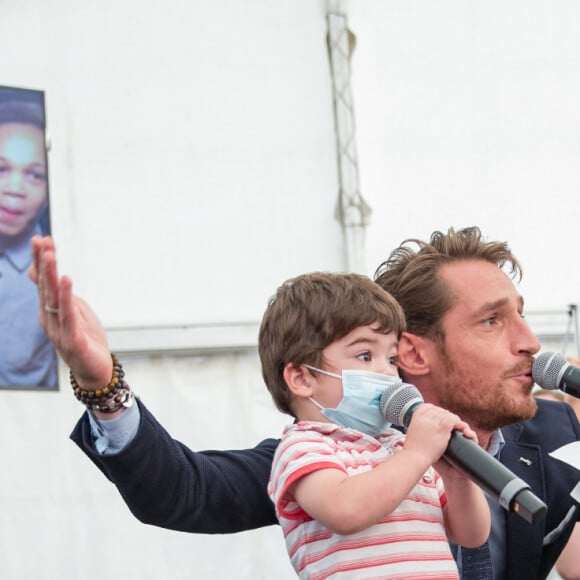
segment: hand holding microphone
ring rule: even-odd
[[[454,467],[466,475],[491,496],[495,498],[507,511],[514,511],[530,523],[535,523],[545,517],[547,505],[531,492],[529,486],[493,457],[471,440],[466,438],[460,431],[454,430],[443,454],[443,458]],[[408,427],[415,411],[424,401],[419,391],[412,385],[401,383],[387,388],[381,397],[380,408],[386,419],[394,425]]]
[[[456,415],[438,406],[425,403],[417,406],[413,412],[413,420],[408,423],[404,447],[424,458],[428,465],[434,465],[440,462],[448,446],[450,435],[453,431],[457,431],[477,444],[477,435],[469,426]]]

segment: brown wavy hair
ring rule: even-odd
[[[501,269],[508,264],[511,277],[521,279],[522,272],[521,267],[506,242],[485,241],[479,228],[474,226],[456,230],[450,227],[446,233],[436,231],[432,233],[428,242],[415,239],[408,239],[402,242],[377,269],[374,276],[375,282],[392,295],[402,307],[405,313],[408,332],[440,341],[444,339],[442,318],[453,304],[453,298],[448,288],[437,276],[442,265],[465,260],[482,260],[495,264]]]
[[[340,339],[358,327],[377,324],[380,332],[395,332],[398,337],[405,328],[405,318],[402,309],[393,297],[367,277],[359,274],[315,272],[298,276],[283,283],[269,302],[261,323],[258,346],[264,380],[278,409],[283,412],[293,415],[290,407],[291,395],[283,376],[285,367],[290,363],[320,366],[323,361],[322,352],[327,346]]]

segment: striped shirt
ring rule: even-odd
[[[431,467],[398,507],[380,522],[358,533],[342,535],[333,532],[304,512],[288,491],[290,486],[301,477],[319,469],[334,468],[351,475],[369,471],[402,448],[405,436],[393,429],[375,439],[353,429],[339,427],[333,423],[301,422],[287,427],[275,454],[268,489],[284,534],[292,564],[301,579],[316,580],[339,579],[458,580],[458,571],[450,550],[444,526],[442,508],[446,501],[442,480]]]

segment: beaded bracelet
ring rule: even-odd
[[[79,385],[71,370],[69,374],[71,384],[75,397],[89,409],[105,413],[112,413],[118,410],[122,407],[130,407],[132,403],[132,392],[129,386],[124,380],[124,370],[118,358],[115,354],[111,353],[113,364],[113,369],[111,381],[105,387],[95,390],[83,390]]]

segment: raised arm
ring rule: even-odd
[[[85,301],[72,293],[72,280],[66,276],[58,277],[55,248],[52,238],[35,236],[32,240],[33,263],[29,272],[30,278],[37,284],[40,306],[40,321],[47,334],[67,366],[71,369],[79,384],[84,390],[95,390],[108,384],[112,375],[112,361],[105,332],[98,318]]]
[[[214,451],[194,452],[171,437],[139,401],[140,421],[137,433],[125,448],[113,455],[101,455],[96,451],[87,412],[79,422],[70,436],[116,486],[130,509],[140,521],[166,528],[201,533],[230,533],[278,523],[266,489],[274,451],[278,442],[270,438],[252,449],[236,451]],[[71,369],[82,390],[95,390],[109,383],[112,373],[112,361],[104,329],[95,314],[85,301],[72,293],[72,282],[67,276],[58,277],[54,243],[50,237],[35,237],[32,241],[34,261],[29,273],[39,290],[41,323],[64,361]],[[112,414],[93,413],[101,420],[116,418],[124,412],[123,408]]]
[[[252,449],[229,451],[209,451],[195,452],[172,438],[141,402],[137,401],[141,415],[139,430],[130,444],[118,454],[104,456],[97,453],[92,444],[92,435],[86,413],[77,424],[71,437],[109,479],[115,484],[131,512],[144,523],[181,531],[200,533],[232,533],[278,523],[266,489],[277,440],[267,439]]]

